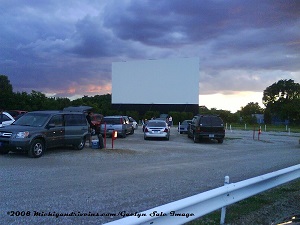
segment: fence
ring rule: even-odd
[[[137,213],[132,213],[132,215],[112,222],[106,223],[106,225],[159,225],[170,224],[174,225],[179,224],[183,224],[214,211],[262,192],[295,179],[300,178],[300,164],[284,169],[235,183],[230,183],[218,188],[214,189],[189,197],[176,201],[141,212]]]

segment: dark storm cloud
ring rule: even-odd
[[[204,94],[215,93],[227,93],[240,90],[260,91],[278,79],[299,77],[300,62],[300,1],[256,0],[251,1],[189,0],[156,1],[148,0],[118,0],[102,1],[98,0],[76,1],[67,0],[63,1],[29,1],[3,0],[0,5],[1,18],[0,23],[1,32],[0,39],[0,74],[8,75],[15,91],[27,91],[36,90],[63,96],[107,94],[111,79],[111,62],[118,61],[140,59],[178,57],[200,57],[200,92]]]
[[[167,46],[173,43],[182,44],[190,44],[190,42],[196,43],[205,41],[225,35],[233,35],[237,32],[248,29],[260,29],[284,26],[297,21],[299,17],[297,17],[295,8],[300,7],[297,1],[288,1],[287,5],[274,1],[194,1],[190,0],[186,1],[176,0],[170,1],[134,1],[126,2],[114,1],[105,12],[104,25],[112,30],[121,38],[128,40],[135,40],[146,44],[153,45]],[[288,14],[290,7],[294,13]],[[176,40],[176,34],[180,35]]]

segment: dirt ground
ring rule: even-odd
[[[30,224],[34,225],[45,224],[101,224],[123,218],[119,216],[101,216],[97,217],[87,216],[61,216],[57,218],[52,216],[34,216],[35,211],[48,213],[88,212],[104,214],[125,211],[131,213],[143,211],[204,192],[224,185],[224,176],[230,176],[230,183],[234,183],[296,165],[300,163],[299,133],[287,133],[263,132],[259,140],[253,139],[252,131],[226,130],[226,138],[222,144],[212,141],[195,143],[185,135],[177,132],[176,127],[172,127],[170,140],[144,140],[140,126],[133,135],[129,135],[125,138],[118,138],[114,144],[114,150],[111,146],[111,138],[107,139],[107,149],[92,149],[87,146],[81,151],[75,151],[71,148],[66,148],[49,150],[40,158],[36,159],[28,158],[26,154],[10,153],[0,157],[0,177],[4,178],[0,184],[0,218],[1,224]],[[238,220],[233,224],[267,224],[280,218],[290,216],[293,210],[288,211],[288,206],[300,207],[296,205],[299,201],[297,195],[279,199],[278,203],[254,212]],[[13,217],[6,214],[11,211],[18,212],[28,212],[32,216]],[[266,218],[263,222],[251,221],[258,218]],[[276,205],[280,206],[278,210],[272,207]],[[286,210],[279,214],[279,209]]]

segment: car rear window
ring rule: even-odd
[[[200,121],[200,125],[205,126],[211,126],[211,117],[202,117]]]
[[[112,124],[120,124],[121,122],[121,118],[103,118],[103,123]]]
[[[102,117],[101,115],[93,115],[92,118],[92,120],[99,121],[103,118]]]
[[[182,123],[182,125],[188,125],[186,124],[191,123],[191,121],[184,120]]]
[[[212,116],[208,117],[209,116],[205,116],[201,118],[200,123],[201,126],[223,126],[223,122],[222,119],[216,116]]]
[[[149,121],[147,125],[147,126],[152,127],[166,127],[166,123],[162,121]]]
[[[223,126],[223,122],[221,118],[217,117],[213,117],[212,116],[211,121],[212,126]]]

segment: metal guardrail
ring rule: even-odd
[[[111,222],[105,224],[107,225],[160,225],[171,224],[173,225],[186,223],[221,208],[237,202],[259,193],[293,180],[300,178],[300,164],[283,169],[235,183],[230,183],[218,188],[214,189],[189,197],[163,205],[141,212],[131,213],[132,216],[130,216]]]

